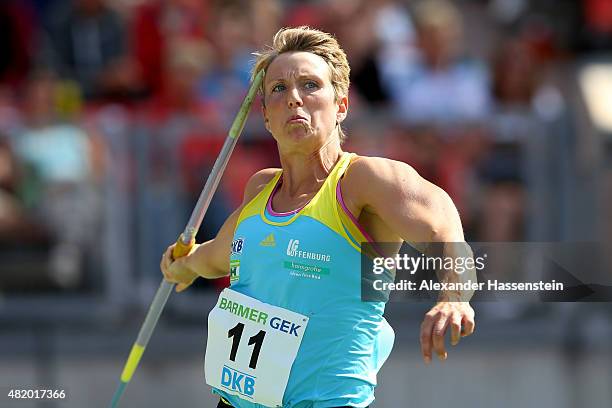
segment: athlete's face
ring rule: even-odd
[[[264,85],[264,106],[263,110],[266,127],[277,141],[281,147],[291,150],[295,148],[316,149],[326,144],[330,137],[337,137],[336,124],[342,121],[346,115],[348,98],[336,98],[330,77],[330,70],[325,60],[317,55],[306,52],[291,52],[278,55],[267,69]]]

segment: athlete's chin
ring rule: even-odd
[[[315,136],[313,131],[309,128],[302,127],[298,128],[290,129],[287,133],[287,139],[295,143],[297,143],[312,140]]]

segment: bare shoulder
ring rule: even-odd
[[[281,169],[277,168],[267,168],[258,171],[251,176],[246,185],[244,195],[244,202],[246,203],[255,197],[270,181]]]
[[[430,206],[441,200],[448,200],[447,194],[439,187],[421,177],[413,167],[403,162],[379,157],[356,156],[349,167],[342,185],[343,193],[354,206],[353,208],[358,209],[364,208],[369,209],[385,207],[389,207],[396,203],[405,206]]]
[[[403,171],[416,174],[416,170],[406,163],[382,157],[377,157],[356,155],[352,160],[350,168],[352,171],[359,170],[370,173],[376,174],[386,170],[399,171]]]
[[[395,186],[410,190],[419,188],[424,181],[413,167],[403,162],[380,157],[356,156],[352,161],[350,166],[346,174],[346,181],[343,185],[343,188],[359,190],[370,193],[376,192],[380,188],[387,188]],[[363,189],[364,184],[369,189]]]

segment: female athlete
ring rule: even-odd
[[[197,277],[216,278],[230,275],[231,286],[223,291],[209,316],[205,372],[207,382],[220,397],[219,407],[366,407],[373,402],[377,373],[391,351],[394,339],[393,331],[383,317],[385,302],[366,302],[361,300],[360,254],[363,242],[419,243],[428,242],[464,242],[462,226],[455,206],[445,192],[422,178],[408,164],[383,158],[361,156],[343,151],[341,147],[345,136],[340,126],[348,112],[349,66],[344,52],[332,35],[306,27],[281,29],[274,37],[272,47],[258,54],[253,74],[265,69],[262,91],[265,126],[277,143],[282,169],[264,169],[254,174],[247,183],[242,204],[228,218],[214,239],[194,247],[188,256],[172,260],[172,246],[162,255],[161,268],[165,279],[177,284],[177,291],[185,290]],[[422,354],[426,363],[431,362],[433,352],[443,361],[447,356],[444,341],[445,332],[450,331],[451,344],[474,331],[474,312],[461,292],[441,292],[437,304],[425,315],[420,336]]]

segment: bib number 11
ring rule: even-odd
[[[256,369],[258,359],[261,349],[266,333],[264,330],[260,330],[257,334],[249,338],[248,345],[254,345],[249,364],[249,368]],[[245,325],[242,323],[237,323],[233,328],[228,331],[228,338],[232,338],[232,345],[229,358],[230,360],[235,362],[235,359],[238,349]]]

